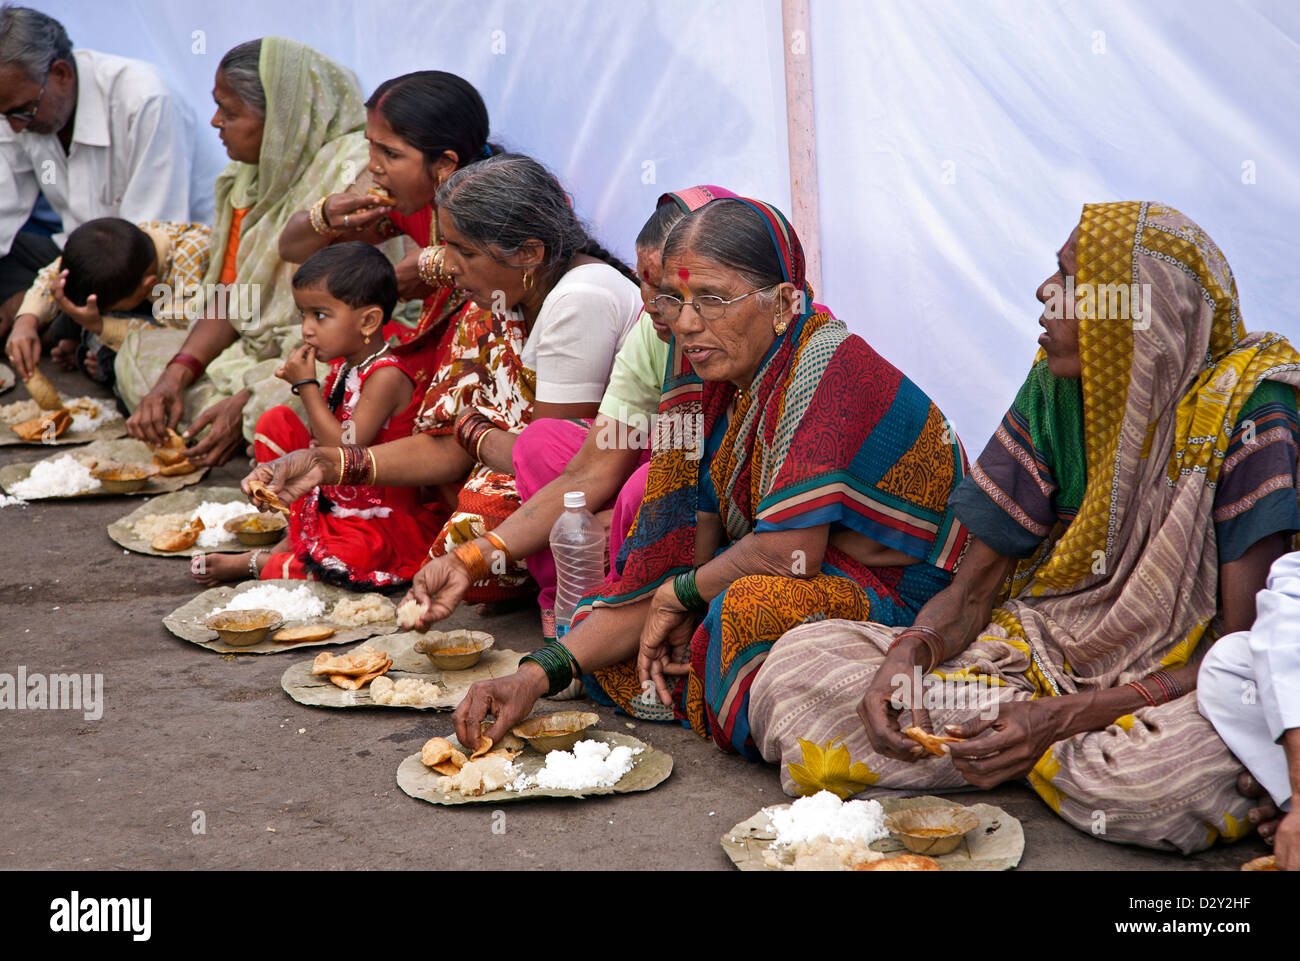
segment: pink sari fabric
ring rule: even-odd
[[[559,477],[585,441],[590,426],[570,420],[544,418],[532,422],[517,436],[513,454],[516,470],[516,488],[522,501],[526,501],[552,481]],[[621,481],[619,494],[610,502],[600,506],[587,505],[593,513],[613,509],[609,533],[609,557],[616,558],[644,495],[650,456],[649,449],[642,454],[635,471]],[[556,570],[550,549],[543,549],[527,559],[528,570],[541,589],[538,600],[542,611],[553,610],[555,600]]]

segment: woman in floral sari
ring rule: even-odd
[[[501,154],[459,169],[442,184],[435,199],[440,235],[446,243],[442,268],[474,307],[459,317],[441,365],[434,371],[411,437],[365,448],[313,448],[291,452],[248,476],[271,484],[288,502],[319,485],[366,483],[392,487],[423,485],[438,488],[451,515],[428,548],[431,559],[453,552],[474,583],[466,599],[489,602],[530,592],[526,569],[503,551],[499,564],[490,532],[520,505],[514,486],[512,455],[515,436],[534,417],[589,417],[595,415],[615,354],[641,311],[635,275],[600,246],[580,224],[560,184],[541,164],[523,155]]]
[[[964,472],[964,455],[940,413],[923,392],[826,311],[814,311],[799,240],[783,216],[765,203],[720,198],[681,219],[665,244],[662,291],[654,300],[674,336],[671,372],[661,400],[661,422],[680,428],[674,440],[658,449],[651,463],[645,497],[622,553],[621,577],[584,602],[572,632],[527,658],[517,675],[474,685],[454,715],[458,737],[471,746],[478,742],[479,722],[490,712],[497,720],[487,736],[496,739],[529,712],[537,697],[563,689],[575,674],[592,673],[591,691],[639,717],[680,720],[721,747],[756,757],[746,716],[749,687],[770,646],[789,626],[830,616],[872,617],[906,625],[925,601],[947,583],[965,542],[965,532],[944,510],[949,494]]]
[[[1296,485],[1300,356],[1280,335],[1245,332],[1229,265],[1209,237],[1184,215],[1158,203],[1091,204],[1058,256],[1059,272],[1040,287],[1044,348],[1001,426],[952,498],[951,507],[974,537],[953,584],[922,609],[913,627],[901,632],[880,624],[837,622],[793,630],[776,644],[753,692],[753,728],[764,757],[782,763],[786,792],[807,793],[825,786],[807,761],[834,738],[855,790],[875,787],[930,791],[972,784],[983,789],[1023,776],[1063,819],[1108,840],[1187,852],[1248,832],[1251,801],[1236,791],[1240,765],[1196,708],[1197,653],[1220,634],[1250,627],[1267,570],[1300,527]],[[967,739],[934,758],[901,731],[900,708],[912,707],[910,723]]]

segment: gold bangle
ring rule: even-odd
[[[341,445],[338,449],[340,461],[339,472],[339,477],[337,484],[342,485],[345,474],[345,454],[344,449]]]
[[[324,205],[329,197],[325,196],[318,201],[309,209],[309,222],[314,232],[321,236],[331,239],[338,236],[338,232],[329,225],[324,212]]]
[[[369,478],[367,486],[375,486],[377,478],[377,466],[372,447],[367,447],[366,452],[367,458],[369,462],[370,468]]]
[[[474,456],[476,461],[481,464],[483,463],[481,456],[481,448],[484,441],[491,432],[500,428],[491,427],[481,435],[475,446]]]
[[[512,555],[502,538],[494,532],[488,531],[483,535],[496,549],[505,555],[508,566],[514,566],[514,560]]]

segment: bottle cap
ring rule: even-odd
[[[586,507],[585,493],[581,491],[569,491],[564,494],[564,505],[566,509],[577,509]]]

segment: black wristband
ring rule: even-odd
[[[300,396],[300,388],[308,384],[315,384],[319,390],[320,385],[318,380],[314,378],[309,378],[297,382],[291,385],[290,390],[296,396]]]

